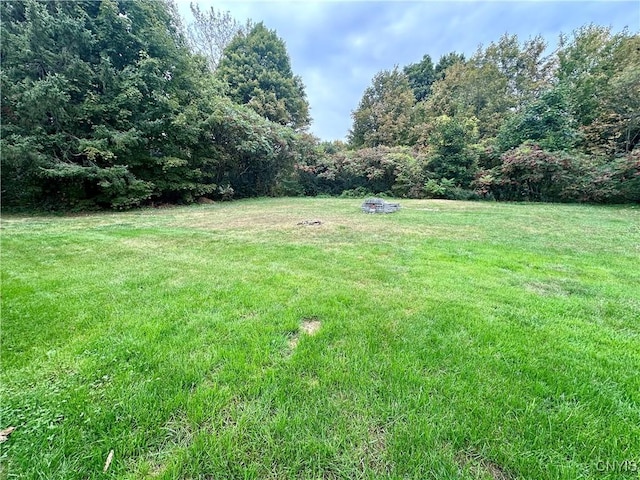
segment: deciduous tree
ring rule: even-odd
[[[546,91],[537,99],[526,105],[523,110],[504,122],[499,131],[497,138],[498,147],[502,152],[518,146],[528,141],[535,143],[544,149],[555,151],[567,151],[575,148],[580,135],[577,127],[577,123],[572,115],[566,93],[562,87],[558,86]]]
[[[208,10],[201,10],[200,6],[196,3],[190,3],[190,9],[194,20],[187,25],[188,42],[192,51],[205,57],[210,70],[214,71],[217,67],[225,49],[236,35],[241,32],[245,32],[251,29],[252,25],[250,20],[244,25],[231,16],[229,11],[218,10],[211,6]]]
[[[632,35],[625,31],[615,34],[608,28],[591,25],[575,31],[571,39],[563,38],[565,43],[559,53],[558,81],[567,90],[572,112],[585,134],[582,147],[590,152],[612,154],[628,152],[634,149],[640,140],[640,35]]]
[[[349,135],[349,142],[352,147],[365,147],[407,145],[410,137],[412,122],[412,112],[415,101],[407,76],[396,67],[390,71],[383,71],[376,74],[372,81],[372,85],[366,89],[357,109],[352,113],[353,125]]]

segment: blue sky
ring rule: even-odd
[[[429,54],[435,63],[444,54],[454,51],[470,56],[482,45],[498,40],[503,33],[517,34],[521,42],[539,34],[546,39],[552,49],[561,33],[569,34],[581,26],[592,23],[612,27],[615,32],[627,27],[632,32],[640,32],[640,0],[562,1],[426,1],[303,1],[226,1],[198,0],[201,9],[212,7],[229,12],[242,23],[248,18],[256,22],[262,21],[286,42],[294,73],[302,77],[311,108],[312,124],[309,131],[324,140],[345,139],[351,124],[351,113],[357,106],[365,89],[377,72],[419,61],[424,54]],[[189,0],[178,0],[179,9],[188,22],[189,16]]]

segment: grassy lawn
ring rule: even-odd
[[[2,223],[2,316],[0,430],[13,425],[17,430],[0,447],[0,478],[76,479],[359,478],[463,479],[638,479],[640,462],[640,208],[404,200],[402,211],[389,215],[361,214],[358,199],[263,199],[194,207],[57,217],[4,216]],[[297,225],[305,220],[321,220],[321,225]],[[110,451],[114,459],[103,474]]]

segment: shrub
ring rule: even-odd
[[[295,175],[306,195],[330,194],[335,195],[361,195],[353,192],[367,192],[367,194],[378,194],[386,192],[398,197],[419,197],[423,195],[424,172],[424,158],[408,147],[389,147],[382,146],[351,151],[340,150],[322,155],[306,158],[296,163]]]
[[[490,170],[483,170],[477,174],[473,184],[476,194],[483,198],[495,198],[499,200],[550,201],[570,201],[607,203],[640,202],[640,152],[634,152],[618,158],[588,156],[575,151],[571,152],[551,152],[534,145],[526,144],[502,154],[501,165]]]
[[[526,144],[504,153],[501,158],[502,164],[493,171],[496,175],[493,184],[492,193],[499,199],[533,201],[547,201],[570,200],[574,198],[566,198],[566,193],[570,191],[570,187],[579,183],[579,172],[575,171],[573,158],[568,154],[544,150],[536,145]]]
[[[627,155],[614,162],[613,166],[614,176],[619,182],[620,199],[624,201],[628,201],[636,203],[640,203],[640,150],[634,150]]]

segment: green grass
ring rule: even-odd
[[[399,214],[362,215],[357,199],[262,199],[207,206],[61,217],[4,216],[2,223],[2,363],[0,428],[18,427],[1,448],[0,478],[84,479],[89,478],[203,478],[626,479],[640,476],[640,208],[406,200]],[[304,321],[319,320],[321,328],[313,335],[303,331]],[[110,450],[115,454],[107,473],[102,472]],[[324,222],[318,226],[297,225],[312,218]]]

